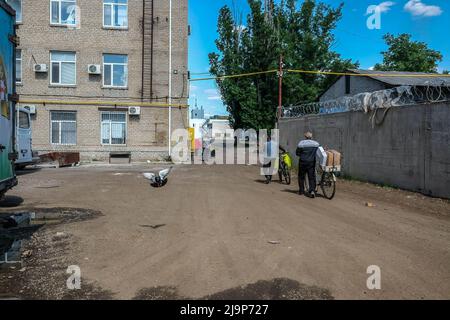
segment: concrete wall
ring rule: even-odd
[[[346,95],[346,77],[342,76],[319,98],[320,102],[334,100],[341,97],[348,96],[353,96],[357,94],[367,92],[372,92],[387,89],[391,87],[383,83],[374,79],[366,77],[350,77],[350,93]]]
[[[391,109],[382,125],[373,128],[369,122],[369,115],[359,112],[353,112],[325,115],[314,115],[298,119],[283,119],[280,124],[280,144],[287,147],[290,153],[295,154],[296,146],[306,130],[312,131],[316,139],[326,148],[340,150],[343,155],[343,173],[358,179],[378,183],[387,184],[437,197],[450,198],[450,104],[438,104],[396,107]]]

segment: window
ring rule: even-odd
[[[5,1],[16,11],[16,23],[21,23],[22,21],[22,0],[9,0]]]
[[[17,49],[16,52],[16,81],[17,83],[21,83],[22,81],[22,51],[19,49]]]
[[[76,112],[71,112],[51,111],[51,144],[70,145],[76,145],[77,130],[76,125]]]
[[[128,28],[128,0],[103,0],[103,27],[124,28]]]
[[[109,145],[124,145],[126,142],[126,118],[127,112],[101,112],[101,134],[102,144]]]
[[[50,6],[51,24],[62,25],[76,25],[76,15],[77,11],[76,4],[76,0],[51,0]]]
[[[76,85],[76,54],[73,52],[59,52],[55,51],[51,53],[51,71],[50,69],[51,84],[58,85]]]
[[[128,59],[127,55],[123,55],[105,54],[103,58],[103,85],[106,87],[127,87],[128,69]]]
[[[28,113],[21,111],[19,111],[19,128],[22,129],[29,129],[30,127],[30,122]]]

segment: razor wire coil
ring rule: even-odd
[[[403,106],[420,104],[446,102],[450,100],[450,86],[439,84],[434,81],[430,81],[426,86],[401,86],[390,89],[372,92],[361,93],[353,96],[347,96],[332,100],[319,102],[287,106],[283,107],[282,118],[300,118],[308,115],[321,114],[328,114],[353,111],[363,111],[366,113],[380,109],[386,109],[396,106]]]

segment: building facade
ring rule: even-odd
[[[106,161],[114,154],[128,154],[132,161],[153,160],[167,157],[169,148],[169,127],[173,130],[188,127],[188,112],[186,107],[188,95],[188,72],[187,65],[188,35],[187,0],[174,0],[172,8],[172,69],[169,71],[169,26],[170,22],[169,1],[165,0],[8,0],[9,4],[17,10],[17,33],[20,39],[17,57],[17,89],[22,106],[28,106],[36,112],[32,115],[33,148],[41,154],[54,151],[67,152],[80,152],[82,160]],[[172,107],[168,108],[169,96],[169,73],[172,77]],[[171,122],[169,126],[169,109],[171,114]]]
[[[326,90],[322,94],[319,98],[319,102],[323,102],[344,97],[353,96],[361,93],[372,92],[390,89],[397,87],[406,86],[426,87],[430,85],[437,86],[444,86],[449,84],[449,78],[441,77],[437,74],[431,74],[434,77],[430,78],[430,74],[413,72],[386,71],[366,70],[353,69],[351,70],[347,70],[348,73],[355,74],[355,76],[347,75],[341,76]]]
[[[197,150],[201,150],[202,146],[203,137],[205,130],[203,127],[206,121],[203,106],[199,109],[196,103],[194,108],[191,111],[190,116],[189,125],[193,132],[194,136],[193,135],[194,143],[194,149]]]

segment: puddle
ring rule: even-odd
[[[35,214],[33,221],[32,219],[32,224],[38,224],[53,225],[63,223],[68,223],[79,222],[93,219],[102,215],[100,211],[93,210],[80,208],[34,208]]]
[[[21,260],[21,250],[24,240],[28,240],[38,229],[44,226],[59,225],[57,224],[78,222],[92,219],[101,215],[101,212],[87,209],[75,208],[44,208],[42,209],[37,209],[32,212],[23,212],[4,214],[3,212],[0,216],[0,265],[19,263]]]
[[[198,300],[333,300],[334,298],[328,289],[303,284],[291,279],[281,278],[259,281],[258,282],[229,289],[200,298]],[[158,287],[141,289],[133,300],[192,300],[193,298],[185,297],[179,294],[177,287],[167,287],[162,286]]]
[[[8,242],[7,241],[5,247],[9,249],[2,252],[1,251],[0,260],[0,265],[3,264],[11,264],[20,263],[21,258],[21,254],[20,252],[22,245],[22,240],[12,240]],[[1,243],[0,246],[2,245]]]
[[[0,208],[12,208],[20,206],[24,201],[23,198],[20,197],[7,195],[2,199],[0,199]]]
[[[37,225],[39,224],[32,225],[32,220],[35,216],[35,214],[31,212],[22,212],[8,215],[2,214],[0,217],[0,265],[7,264],[5,265],[20,263],[21,259],[21,251],[23,240],[30,238],[33,233],[39,229],[42,225]]]

